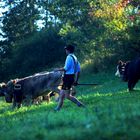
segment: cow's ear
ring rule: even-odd
[[[118,63],[118,65],[122,65],[123,64],[122,60],[119,60]]]
[[[6,83],[3,83],[2,88],[5,88],[6,87]]]
[[[16,82],[16,80],[13,80],[14,85]]]
[[[13,84],[16,84],[16,80],[12,80]]]
[[[1,89],[2,88],[5,88],[6,86],[6,84],[4,82],[0,84]]]

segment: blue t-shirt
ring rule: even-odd
[[[77,57],[74,54],[70,54],[66,58],[64,69],[65,69],[65,74],[75,74],[75,73],[80,72],[80,63],[78,62]],[[73,60],[74,57],[74,60]],[[74,61],[74,60],[76,60]]]

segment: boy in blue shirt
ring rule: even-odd
[[[60,95],[58,105],[55,109],[57,111],[59,111],[61,108],[63,104],[64,99],[66,98],[75,103],[76,105],[77,103],[77,106],[81,107],[85,107],[83,103],[82,103],[75,97],[70,94],[70,90],[73,84],[74,85],[76,86],[78,83],[78,81],[80,73],[80,64],[77,59],[77,58],[74,54],[75,47],[72,45],[67,45],[65,48],[66,53],[67,55],[65,63],[65,66],[62,68],[57,69],[57,71],[64,71],[63,83],[62,88],[60,92]]]

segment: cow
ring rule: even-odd
[[[3,85],[3,86],[0,90],[2,97],[4,94],[6,102],[11,103],[13,98],[13,106],[14,108],[17,107],[19,108],[23,102],[24,101],[28,103],[32,102],[35,99],[40,96],[46,95],[47,90],[52,92],[48,95],[51,96],[55,93],[53,92],[55,92],[59,94],[60,91],[59,86],[62,82],[61,78],[62,79],[63,72],[58,71],[58,72],[53,71],[51,72],[43,72],[37,73],[35,74],[24,78],[11,80],[6,83],[8,84]]]
[[[129,91],[132,91],[138,81],[139,81],[140,77],[140,58],[137,58],[131,61],[124,62],[120,60],[118,63],[117,67],[117,71],[116,71],[115,75],[121,77],[123,81],[128,82],[128,87]]]

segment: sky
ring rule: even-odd
[[[2,26],[1,19],[3,15],[3,12],[5,12],[9,9],[6,7],[4,7],[4,2],[3,2],[0,0],[0,27]],[[6,40],[1,36],[0,36],[0,40]],[[3,33],[1,29],[0,29],[0,33]]]
[[[0,18],[2,16],[2,12],[4,12],[8,10],[9,9],[4,7],[4,2],[3,2],[0,0]]]
[[[8,7],[4,7],[5,4],[6,3],[1,0],[0,1],[0,27],[2,26],[1,19],[3,15],[3,11],[4,12],[8,11]],[[44,21],[42,20],[38,20],[36,23],[38,27],[38,31],[39,30],[44,27]],[[1,35],[0,37],[0,40],[4,40],[4,37],[3,39]],[[2,33],[2,30],[0,29],[0,33]],[[44,16],[43,14],[42,16]]]

